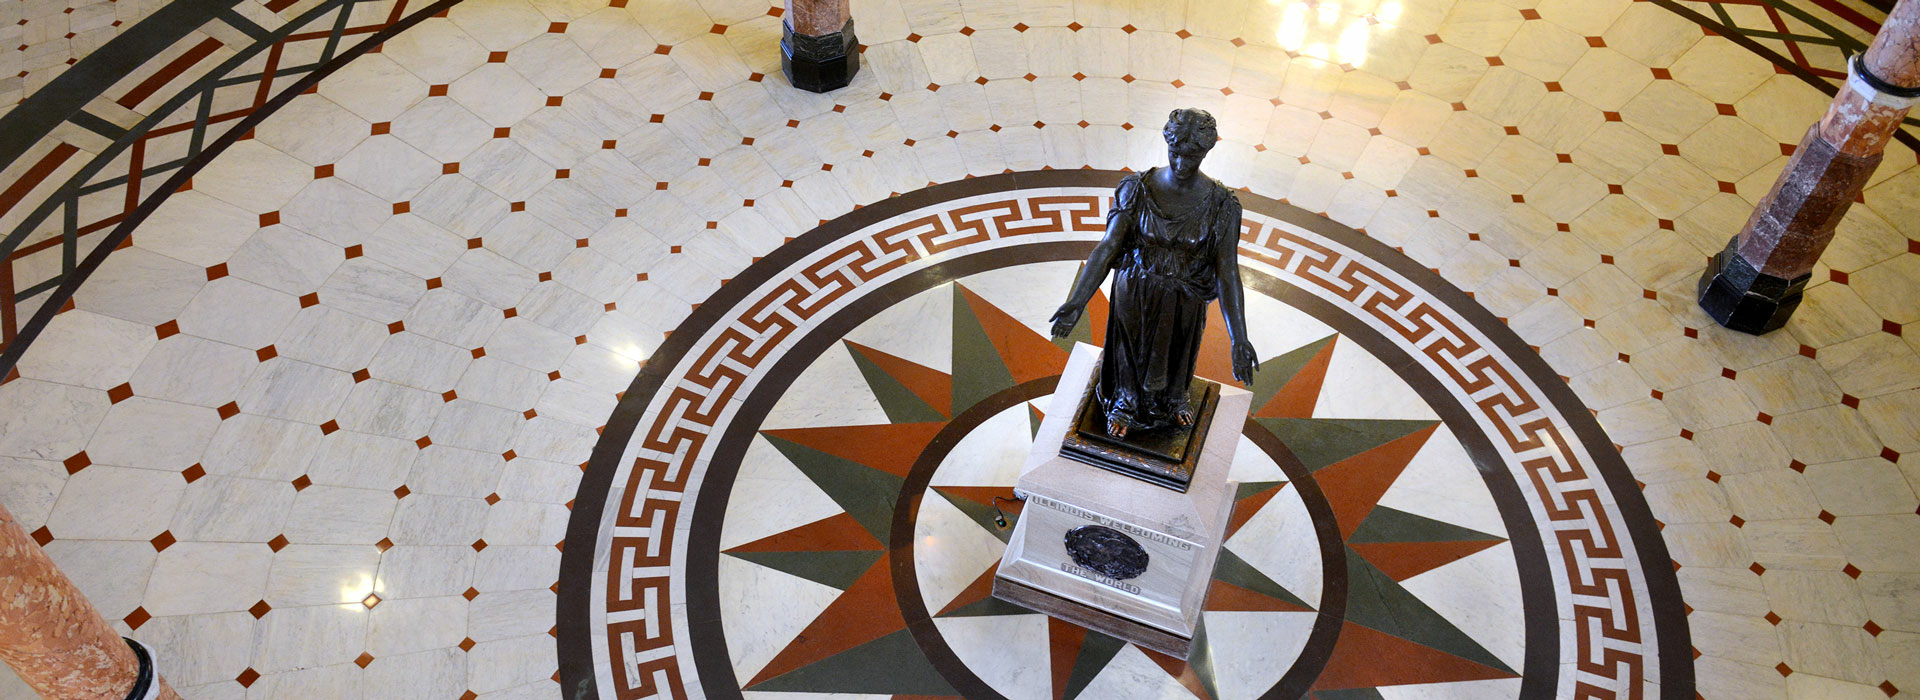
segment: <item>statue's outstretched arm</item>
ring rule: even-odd
[[[1243,286],[1238,265],[1238,247],[1242,210],[1237,198],[1230,197],[1219,219],[1221,228],[1216,233],[1216,256],[1217,292],[1232,347],[1233,374],[1236,380],[1250,385],[1258,365],[1257,355],[1248,338],[1245,314]]]
[[[1106,232],[1101,241],[1095,246],[1086,263],[1079,273],[1067,299],[1052,317],[1052,335],[1057,338],[1067,336],[1077,324],[1087,304],[1105,280],[1125,241],[1132,223],[1129,216],[1109,213]]]

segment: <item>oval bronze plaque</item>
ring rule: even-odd
[[[1065,537],[1065,547],[1071,558],[1077,565],[1116,580],[1125,580],[1139,576],[1148,568],[1149,555],[1137,542],[1120,531],[1099,525],[1087,525],[1070,530]]]

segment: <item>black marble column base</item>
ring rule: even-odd
[[[1801,302],[1804,289],[1811,274],[1787,279],[1761,273],[1743,258],[1736,249],[1736,238],[1711,260],[1698,282],[1697,295],[1699,305],[1707,314],[1724,327],[1755,335],[1763,334],[1777,329],[1784,325]]]
[[[794,87],[818,93],[825,93],[847,86],[859,70],[859,46],[853,20],[849,19],[840,31],[820,36],[811,36],[794,32],[790,24],[783,23],[783,33],[781,44],[783,72]]]
[[[133,651],[137,661],[137,669],[135,683],[126,696],[126,700],[152,700],[159,697],[160,684],[158,680],[155,660],[151,651],[143,644],[130,638],[122,638]]]

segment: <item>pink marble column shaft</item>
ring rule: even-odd
[[[135,654],[4,507],[0,506],[0,661],[4,661],[37,693],[56,700],[124,700],[135,685],[139,665]],[[161,700],[179,700],[178,696],[159,679]]]
[[[787,0],[786,11],[789,23],[795,33],[813,36],[821,36],[840,31],[851,16],[849,0]]]
[[[1865,185],[1913,102],[1874,88],[1871,79],[1859,75],[1861,69],[1883,84],[1904,88],[1920,87],[1920,0],[1900,0],[1832,102],[1826,115],[1810,129],[1794,156],[1739,235],[1737,246],[1740,256],[1762,273],[1789,280],[1809,273],[1833,235],[1834,228]]]

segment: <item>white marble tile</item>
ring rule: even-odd
[[[313,424],[317,424],[329,419],[351,389],[353,382],[348,373],[286,358],[275,358],[261,364],[260,369],[240,392],[236,400],[243,412]]]
[[[406,437],[385,437],[355,431],[350,427],[329,434],[322,440],[313,460],[307,467],[307,475],[317,484],[390,491],[401,485],[419,450],[415,442],[416,436],[425,434],[425,429],[401,433]]]
[[[492,251],[483,248],[467,250],[442,276],[445,289],[473,298],[497,309],[511,308],[538,281],[535,273]]]
[[[540,109],[545,103],[545,95],[528,80],[504,64],[488,64],[471,71],[448,87],[448,96],[467,110],[495,127],[510,127]]]
[[[255,682],[260,690],[249,689],[249,694],[258,694],[263,697],[349,697],[360,696],[365,692],[362,680],[363,670],[353,663],[340,663],[335,665],[303,668],[263,676]]]
[[[91,433],[108,411],[109,405],[105,392],[77,387],[22,379],[0,386],[0,404],[10,408],[0,416],[0,455],[51,460],[65,460],[83,449]]]
[[[323,80],[319,88],[320,95],[371,122],[390,121],[427,95],[428,85],[412,75],[398,63],[382,54],[369,54],[349,63]]]
[[[229,271],[234,277],[289,294],[303,295],[318,289],[341,262],[337,245],[286,226],[275,225],[257,230],[226,262]]]
[[[696,88],[707,91],[716,91],[747,78],[750,71],[723,36],[709,33],[676,43],[669,56]]]
[[[602,426],[615,407],[616,399],[610,394],[584,384],[567,379],[563,379],[549,384],[535,408],[540,415],[585,426]]]
[[[465,615],[468,636],[478,641],[494,641],[542,633],[552,626],[553,619],[545,611],[554,605],[555,594],[543,588],[538,589],[486,592],[477,595],[468,606]]]
[[[583,335],[605,311],[603,304],[557,282],[545,282],[537,285],[521,300],[516,308],[521,315],[536,323],[569,335]]]
[[[515,459],[502,469],[494,470],[487,475],[499,474],[499,481],[497,491],[503,496],[525,501],[553,504],[564,504],[574,499],[580,477],[577,466],[532,459]]]
[[[178,327],[184,333],[246,348],[259,348],[271,344],[299,311],[299,302],[295,296],[234,277],[228,276],[208,282],[178,315]]]
[[[208,445],[201,463],[211,474],[225,474],[275,480],[291,480],[304,472],[322,438],[321,431],[313,426],[247,414],[239,414],[223,422]]]
[[[468,689],[478,693],[505,689],[549,676],[557,666],[555,646],[552,639],[544,634],[540,634],[478,644],[468,652],[469,668]]]
[[[245,610],[261,599],[264,594],[273,552],[264,544],[179,542],[158,553],[142,606],[156,617]]]
[[[485,63],[487,59],[487,49],[467,34],[453,20],[442,18],[430,18],[382,44],[381,53],[420,79],[431,84],[447,84]]]
[[[469,545],[454,546],[395,546],[380,556],[379,575],[373,586],[385,599],[397,599],[458,594],[464,592],[471,585],[477,552]]]
[[[446,647],[407,654],[376,654],[374,659],[365,669],[364,678],[370,697],[395,698],[454,697],[465,691],[465,684],[468,673],[465,653],[450,645]],[[385,608],[385,603],[375,613]]]
[[[298,492],[282,532],[290,542],[313,544],[356,544],[365,545],[376,542],[384,536],[398,501],[390,491],[315,485]]]
[[[509,202],[465,176],[449,174],[441,176],[416,195],[408,209],[420,219],[438,226],[455,237],[471,240],[479,237],[510,212]],[[437,247],[446,247],[443,238],[436,238]],[[369,243],[377,243],[380,237],[376,235]]]
[[[259,214],[278,210],[312,179],[311,171],[298,160],[257,140],[244,140],[235,143],[194,176],[194,190],[238,207],[250,213]]]
[[[438,341],[416,333],[404,332],[392,335],[381,347],[379,352],[366,367],[372,377],[431,392],[439,393],[452,389],[467,365],[474,359],[470,350]]]
[[[387,329],[377,323],[325,305],[300,310],[274,342],[277,354],[293,359],[339,370],[350,371],[365,368],[389,336]]]
[[[481,538],[489,516],[490,506],[482,499],[417,494],[401,500],[390,529],[390,537],[396,544],[417,545],[447,545],[470,544]]]
[[[295,495],[295,489],[287,481],[215,476],[208,476],[187,486],[169,528],[178,539],[194,541],[264,542],[278,535],[283,521]]]
[[[323,178],[313,182],[296,195],[281,212],[282,224],[342,248],[363,242],[366,234],[374,230],[391,215],[392,204],[352,185],[342,178]]]
[[[135,240],[141,248],[186,263],[206,267],[225,261],[252,233],[259,221],[258,212],[250,212],[201,192],[189,191],[172,196],[146,220]]]
[[[431,435],[438,443],[499,454],[509,448],[514,432],[519,429],[522,417],[515,411],[461,399],[447,403],[434,424]]]
[[[530,589],[544,589],[553,584],[557,575],[560,552],[550,545],[528,546],[489,546],[477,554],[473,586],[484,592]]]
[[[500,455],[442,445],[433,445],[420,451],[406,477],[406,485],[415,493],[482,498],[496,490],[496,484],[500,479],[504,461]]]
[[[390,133],[369,138],[343,157],[336,165],[335,176],[388,202],[405,202],[440,175],[442,166],[440,162],[414,148]]]
[[[1704,97],[1719,103],[1733,103],[1774,74],[1773,66],[1758,55],[1741,48],[1721,37],[1709,37],[1698,42],[1672,63],[1671,69],[1674,80],[1693,89]]]
[[[324,545],[290,544],[274,555],[263,599],[275,607],[296,607],[346,603],[359,604],[374,588],[374,577],[382,562],[380,552],[371,545]]]
[[[467,600],[458,596],[400,599],[382,602],[369,612],[365,651],[377,658],[400,655],[439,648],[456,647],[466,635],[467,621]]]
[[[601,66],[566,34],[544,33],[516,47],[508,54],[507,65],[517,71],[537,88],[549,95],[563,95],[579,88],[598,77]]]
[[[615,208],[600,201],[585,189],[566,179],[552,181],[533,194],[526,202],[527,212],[563,233],[576,239],[588,237],[614,219]]]
[[[315,166],[334,163],[370,134],[370,122],[319,95],[303,95],[290,102],[256,127],[255,136],[260,142]]]
[[[157,554],[149,543],[133,541],[98,541],[59,539],[47,544],[43,549],[64,574],[78,587],[87,600],[104,618],[117,619],[125,617],[141,604],[148,578]]]
[[[49,350],[23,353],[16,367],[23,377],[99,389],[109,389],[127,381],[134,373],[143,358],[157,343],[153,330],[148,326],[86,311],[76,310],[56,315],[41,332],[36,342]]]
[[[618,68],[651,54],[658,42],[627,12],[609,7],[578,18],[569,23],[566,35],[602,67]]]
[[[576,464],[586,461],[597,439],[597,433],[594,428],[564,422],[542,417],[537,417],[526,422],[524,427],[513,439],[512,447],[517,453],[532,458]]]
[[[462,375],[455,389],[461,398],[508,409],[521,410],[531,408],[548,382],[543,373],[508,362],[497,357],[489,356],[474,361]]]
[[[550,370],[562,364],[574,342],[572,338],[523,318],[516,317],[505,321],[487,341],[487,353],[491,356],[534,370]]]
[[[490,50],[505,51],[513,48],[544,31],[546,26],[545,18],[523,0],[483,0],[472,5],[463,5],[449,12],[449,19],[462,30]]]
[[[4,506],[22,528],[31,531],[44,525],[68,476],[65,467],[58,461],[0,457],[0,506]]]
[[[463,173],[482,187],[511,202],[524,201],[543,185],[552,181],[555,174],[553,167],[510,139],[496,138],[485,143],[466,156],[461,165]],[[429,202],[426,206],[430,209],[433,205]],[[503,220],[513,220],[512,215]]]
[[[1664,8],[1636,4],[1628,5],[1602,36],[1608,46],[1649,66],[1663,68],[1669,66],[1698,40],[1699,26],[1674,13],[1652,11]]]
[[[232,681],[248,666],[255,621],[249,613],[237,612],[158,617],[146,622],[137,633],[137,638],[156,652],[156,663],[163,678],[179,687],[222,680],[236,688],[240,686]]]
[[[563,506],[506,500],[502,500],[488,508],[483,536],[492,545],[551,545],[565,540],[565,531],[569,511]]]
[[[586,297],[588,304],[598,305],[604,313],[604,304],[618,299],[634,282],[633,272],[591,248],[577,248],[551,270],[552,278],[570,290]],[[567,324],[550,324],[557,329]],[[715,240],[716,236],[700,240]],[[544,319],[535,322],[544,324]]]
[[[407,331],[464,348],[479,347],[504,319],[499,311],[483,302],[443,287],[426,293],[412,308],[403,320]],[[371,360],[369,349],[367,361]]]
[[[341,604],[275,608],[262,617],[255,636],[250,667],[265,674],[350,662],[362,652],[367,643],[368,609],[356,602]]]

